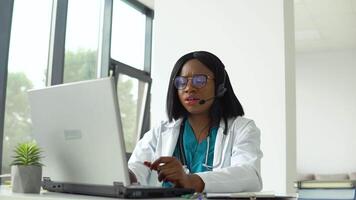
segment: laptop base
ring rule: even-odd
[[[85,184],[71,183],[51,181],[50,177],[44,177],[42,183],[42,188],[48,191],[53,192],[57,192],[75,194],[79,194],[86,195],[107,197],[122,198],[153,198],[176,197],[181,196],[187,194],[193,194],[195,190],[186,188],[171,188],[149,187],[139,187],[141,186],[133,187],[126,187],[120,182],[116,182],[112,185],[105,185]]]

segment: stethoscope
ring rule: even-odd
[[[178,138],[178,142],[179,158],[183,165],[183,167],[186,173],[187,173],[191,172],[188,170],[190,170],[187,164],[184,147],[183,142],[184,126],[186,119],[187,118],[184,118],[180,126],[179,136]],[[222,154],[221,154],[218,162],[214,165],[208,165],[208,159],[210,143],[210,133],[207,138],[207,146],[205,156],[205,163],[202,164],[202,166],[206,168],[208,171],[212,171],[212,170],[220,165],[222,161]],[[222,145],[225,141],[225,140],[227,133],[227,121],[228,120],[224,119],[225,126],[223,134]],[[223,150],[221,147],[221,151]]]

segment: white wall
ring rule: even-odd
[[[297,128],[297,168],[299,173],[346,173],[356,171],[356,158],[354,154],[356,143],[356,50],[347,50],[343,51],[322,52],[306,53],[297,53],[296,60]]]
[[[243,105],[247,117],[254,119],[261,130],[262,149],[264,153],[264,157],[262,161],[262,176],[264,184],[264,190],[274,190],[278,192],[285,192],[288,184],[290,190],[295,172],[295,145],[293,144],[295,135],[295,108],[294,67],[293,60],[294,54],[293,41],[293,14],[292,1],[275,0],[271,1],[251,0],[155,0],[154,39],[154,53],[152,69],[153,84],[152,89],[152,124],[156,124],[160,120],[165,119],[165,104],[168,81],[171,69],[178,58],[184,54],[196,50],[206,50],[215,53],[225,64],[236,94]],[[286,29],[289,33],[287,38],[285,34]],[[289,28],[285,28],[284,24],[289,24]],[[290,97],[286,96],[286,89]],[[285,22],[284,15],[288,16]],[[286,104],[290,105],[287,110]]]

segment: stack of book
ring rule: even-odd
[[[356,180],[346,180],[336,181],[316,180],[310,181],[299,181],[295,183],[295,187],[297,188],[298,192],[298,200],[327,200],[331,199],[336,200],[340,199],[345,200],[356,200],[356,191],[355,193]]]

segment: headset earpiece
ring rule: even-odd
[[[222,97],[227,90],[224,86],[224,84],[220,84],[218,87],[217,95],[215,96],[219,97]]]
[[[224,68],[224,74],[223,83],[219,84],[218,89],[217,87],[217,92],[216,97],[220,97],[224,96],[224,94],[227,90],[227,88],[225,86],[226,76],[226,72]]]

